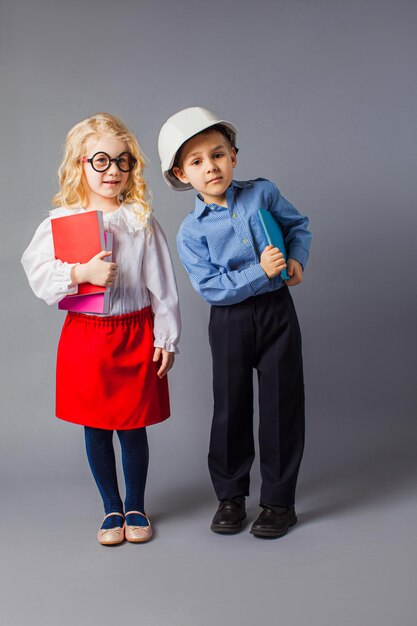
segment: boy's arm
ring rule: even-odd
[[[304,270],[308,259],[312,235],[308,229],[309,219],[303,215],[287,200],[282,196],[278,188],[271,182],[270,197],[270,203],[269,210],[279,222],[283,230],[285,239],[287,246],[287,259],[294,259],[299,262]]]
[[[177,237],[177,245],[180,258],[189,275],[193,288],[211,305],[227,305],[237,303],[257,294],[261,288],[268,284],[269,279],[259,263],[254,263],[243,269],[227,271],[222,271],[211,262],[207,246],[203,242],[196,240],[180,230]]]

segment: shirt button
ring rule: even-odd
[[[232,218],[237,218],[237,213],[233,213],[232,216]]]
[[[245,245],[248,244],[248,239],[243,239],[243,242]]]

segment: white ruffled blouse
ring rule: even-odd
[[[113,233],[113,261],[119,265],[116,280],[111,290],[110,315],[120,315],[142,309],[150,305],[154,314],[154,346],[176,353],[181,327],[177,288],[173,267],[165,236],[155,217],[151,216],[147,227],[140,223],[128,205],[123,205],[115,211],[103,214],[104,229]],[[36,295],[50,305],[56,304],[67,295],[77,294],[78,286],[71,282],[71,269],[77,264],[69,264],[55,258],[51,224],[51,219],[83,212],[84,208],[68,209],[62,207],[51,211],[50,216],[41,223],[28,247],[23,254],[21,261],[32,289]]]

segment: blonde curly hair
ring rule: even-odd
[[[92,136],[107,133],[112,135],[126,143],[128,151],[134,156],[137,162],[134,168],[130,173],[127,184],[122,193],[123,202],[132,206],[133,211],[140,222],[146,225],[152,212],[147,185],[142,173],[145,166],[145,158],[134,135],[129,130],[122,121],[115,116],[108,113],[97,113],[92,116],[76,124],[68,133],[65,144],[64,157],[58,171],[60,190],[53,198],[52,203],[58,207],[77,208],[87,203],[86,183],[83,174],[83,166],[82,159],[85,155],[85,148],[87,140]]]

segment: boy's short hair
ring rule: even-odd
[[[234,144],[234,137],[230,130],[221,124],[215,124],[212,126],[210,126],[192,136],[183,143],[177,151],[171,171],[172,173],[174,167],[181,167],[181,156],[184,148],[189,141],[195,137],[206,134],[213,130],[221,133],[225,138],[230,148],[235,148],[237,152],[237,150]]]

